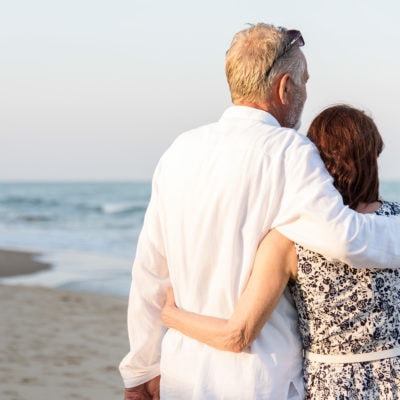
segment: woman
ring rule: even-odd
[[[229,320],[202,316],[177,309],[171,291],[162,312],[165,325],[221,350],[241,351],[251,344],[272,312],[288,283],[299,313],[299,328],[305,352],[304,370],[307,399],[397,399],[400,391],[400,309],[400,274],[398,270],[380,269],[357,269],[337,261],[331,261],[288,240],[276,230],[272,230],[261,242],[254,261],[252,274],[233,314]],[[362,213],[373,213],[387,215],[400,214],[400,203],[380,202],[377,159],[383,147],[382,139],[372,119],[359,110],[343,105],[331,107],[319,114],[311,125],[308,135],[318,148],[336,187],[342,195],[345,204]]]

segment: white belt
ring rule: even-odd
[[[380,351],[364,353],[356,354],[333,355],[329,355],[318,354],[306,351],[304,353],[304,357],[309,360],[318,362],[322,363],[333,364],[339,364],[354,363],[374,361],[390,358],[396,357],[400,355],[400,346],[392,349]]]

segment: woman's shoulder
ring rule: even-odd
[[[384,215],[388,216],[393,215],[400,215],[400,202],[388,201],[382,201],[382,205],[381,206],[375,213],[378,215]]]

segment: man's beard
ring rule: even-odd
[[[302,112],[303,112],[304,104],[300,96],[295,96],[295,101],[288,116],[288,120],[286,126],[293,129],[297,130],[300,128],[301,124]]]

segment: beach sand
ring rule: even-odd
[[[1,322],[0,327],[0,400],[45,400],[54,398],[59,399],[84,400],[110,400],[123,398],[123,386],[117,365],[128,350],[128,342],[126,326],[127,299],[115,297],[66,291],[36,287],[0,285]],[[30,253],[12,252],[0,250],[0,276],[8,276],[12,274],[31,273],[49,266],[34,261]]]

